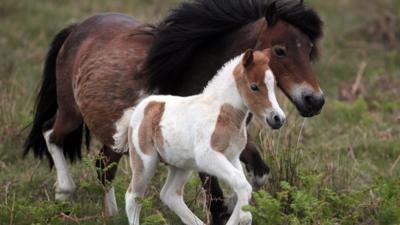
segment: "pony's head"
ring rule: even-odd
[[[248,50],[244,53],[240,63],[236,67],[234,71],[234,76],[238,91],[244,103],[247,107],[255,116],[257,118],[267,124],[273,129],[279,129],[285,123],[285,115],[277,101],[275,93],[275,79],[273,73],[269,67],[269,63],[271,55],[271,49],[267,49],[262,51],[258,51]]]
[[[310,117],[319,114],[325,102],[324,96],[317,81],[312,67],[312,63],[317,57],[317,41],[322,35],[322,22],[316,12],[312,9],[304,5],[303,1],[291,0],[270,0],[266,9],[266,16],[262,20],[266,21],[264,28],[260,32],[258,43],[258,49],[271,48],[272,50],[270,65],[276,77],[277,84],[284,93],[296,106],[301,115],[305,117]]]

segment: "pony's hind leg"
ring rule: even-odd
[[[187,206],[184,201],[183,196],[183,192],[184,186],[191,173],[191,170],[183,170],[175,167],[169,166],[169,170],[167,180],[160,194],[161,199],[170,209],[176,213],[185,224],[192,225],[202,225],[204,224]]]
[[[140,220],[139,222],[140,217],[141,205],[136,200],[136,198],[144,196],[147,187],[155,173],[156,168],[158,161],[158,156],[156,153],[151,155],[140,155],[134,150],[133,145],[130,145],[130,151],[129,149],[130,159],[130,164],[132,171],[132,178],[128,189],[125,195],[125,206],[126,212],[128,219],[130,225],[140,225]]]
[[[236,200],[232,198],[226,199],[224,198],[224,194],[222,189],[219,184],[218,179],[205,173],[198,173],[207,196],[207,205],[211,213],[211,225],[220,225],[224,224],[226,217],[232,213],[234,206],[230,203],[236,204]],[[229,207],[233,208],[231,211]]]
[[[104,145],[100,151],[99,155],[96,161],[96,165],[98,173],[98,178],[101,182],[105,188],[104,203],[105,216],[114,216],[118,214],[118,209],[115,194],[115,189],[111,184],[115,177],[117,170],[118,164],[122,156],[121,154],[115,153],[112,149],[105,145]]]
[[[47,147],[55,166],[56,172],[55,197],[56,200],[64,201],[70,198],[74,192],[76,188],[76,186],[74,182],[65,158],[63,147],[63,143],[66,136],[81,126],[82,122],[81,120],[72,120],[67,123],[57,114],[57,116],[53,125],[51,129],[44,129],[43,135],[45,139]],[[51,124],[51,121],[47,122]]]

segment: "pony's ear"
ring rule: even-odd
[[[266,20],[267,20],[268,26],[273,26],[277,23],[278,19],[277,7],[276,6],[276,1],[273,1],[267,8],[265,16]]]
[[[254,51],[251,49],[247,49],[245,53],[242,60],[242,63],[245,68],[247,68],[253,64],[254,60]]]

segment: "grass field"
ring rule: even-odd
[[[287,125],[278,132],[260,130],[258,125],[254,123],[251,134],[256,136],[263,149],[263,155],[273,171],[268,183],[255,197],[251,208],[256,224],[400,224],[400,0],[345,0],[331,1],[305,0],[319,11],[325,22],[325,36],[321,43],[322,54],[319,62],[315,64],[318,78],[327,97],[327,104],[320,116],[310,119],[301,119],[286,98],[280,98],[289,117]],[[33,103],[41,77],[43,62],[50,41],[57,32],[67,25],[99,12],[110,11],[124,12],[149,22],[157,22],[179,0],[129,0],[113,1],[91,0],[84,1],[38,0],[0,0],[0,225],[25,224],[127,224],[123,197],[130,177],[127,159],[122,160],[115,184],[120,211],[119,216],[109,219],[105,218],[102,209],[102,188],[97,181],[94,161],[97,151],[95,147],[84,158],[83,162],[73,165],[73,176],[79,187],[71,202],[59,203],[54,202],[54,192],[55,170],[50,171],[46,161],[39,162],[30,155],[22,160],[22,143],[28,131],[23,129],[32,121]],[[177,217],[162,205],[157,197],[165,176],[165,169],[161,167],[149,191],[150,198],[142,199],[145,204],[143,215],[144,224],[181,224]],[[207,217],[204,208],[204,196],[199,186],[199,179],[194,175],[186,187],[186,199],[192,209],[206,221]],[[353,84],[357,74],[362,78],[359,86]],[[349,93],[354,85],[356,94]]]

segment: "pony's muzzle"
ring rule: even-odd
[[[267,124],[273,129],[278,129],[282,127],[286,120],[285,116],[278,112],[274,111],[270,113],[269,114],[266,119]]]
[[[318,95],[311,93],[304,93],[302,97],[303,99],[303,101],[307,109],[309,109],[309,111],[313,111],[313,113],[314,115],[319,114],[319,113],[324,105],[325,103],[325,99],[323,94]]]
[[[308,87],[302,86],[298,88],[297,88],[295,92],[293,94],[293,99],[292,97],[293,102],[296,106],[301,116],[306,117],[312,117],[319,114],[321,111],[325,103],[325,99],[324,95],[322,91],[315,91]]]

